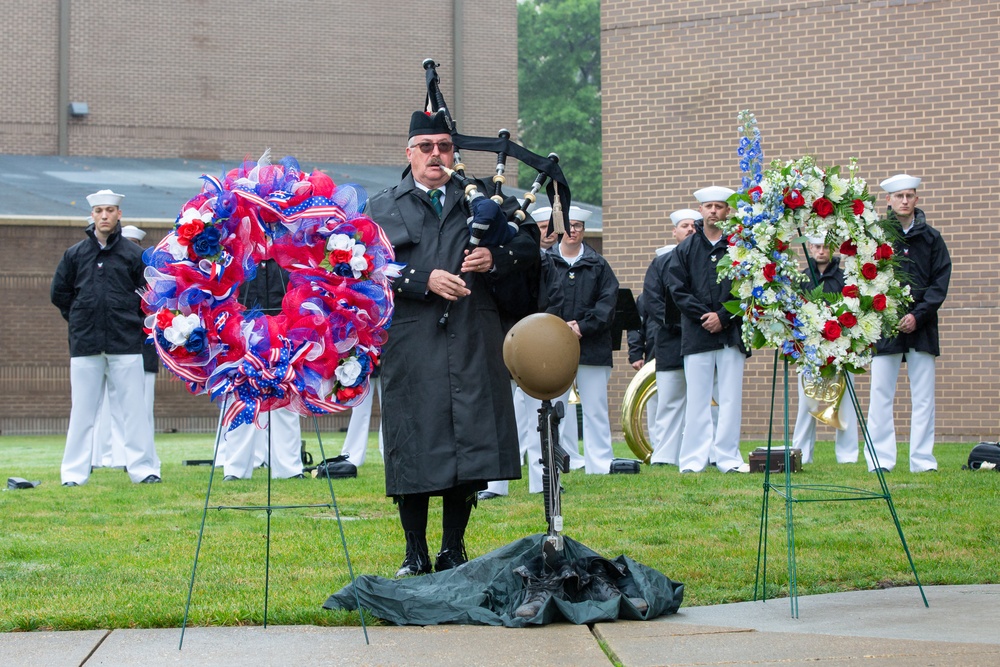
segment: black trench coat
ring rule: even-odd
[[[387,496],[440,492],[464,484],[477,484],[484,489],[487,481],[520,478],[520,456],[509,375],[502,358],[503,332],[498,308],[490,289],[498,279],[538,265],[538,243],[524,228],[509,244],[491,249],[496,270],[493,276],[477,273],[466,279],[473,293],[452,303],[447,328],[437,326],[447,301],[426,290],[430,271],[439,268],[457,274],[469,236],[461,188],[449,181],[443,218],[439,220],[426,194],[417,187],[408,173],[399,184],[372,197],[367,214],[383,228],[395,249],[397,261],[406,264],[402,276],[394,281],[395,311],[382,356],[381,369],[386,491]]]

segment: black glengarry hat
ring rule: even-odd
[[[420,135],[445,134],[451,134],[444,112],[440,110],[433,113],[422,111],[415,111],[411,117],[409,133],[409,138]]]

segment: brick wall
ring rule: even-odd
[[[441,65],[442,89],[449,105],[456,105],[455,34],[462,35],[463,118],[456,118],[462,133],[495,135],[502,126],[517,134],[516,2],[463,3],[459,30],[453,30],[453,0],[429,0],[421,4],[421,18],[415,21],[410,3],[384,0],[369,2],[288,0],[279,4],[230,0],[74,0],[70,4],[69,100],[88,102],[89,116],[68,121],[68,151],[74,155],[125,157],[176,157],[229,160],[260,154],[269,145],[277,155],[294,154],[302,160],[362,164],[394,164],[402,162],[410,111],[423,107],[425,89],[422,59],[433,56]],[[6,7],[0,33],[9,57],[0,64],[0,82],[4,90],[17,91],[0,110],[0,153],[56,154],[58,139],[58,70],[59,0],[42,0]],[[493,173],[489,156],[465,160],[475,173]]]
[[[861,174],[881,196],[877,182],[900,171],[923,177],[920,206],[949,245],[954,267],[949,297],[940,313],[942,350],[937,372],[937,440],[973,440],[1000,437],[1000,316],[998,304],[1000,231],[989,214],[995,208],[1000,161],[1000,4],[978,0],[820,1],[667,2],[606,0],[602,2],[602,86],[604,125],[604,251],[623,285],[638,293],[653,250],[667,240],[670,210],[697,205],[690,193],[707,184],[738,186],[736,113],[746,107],[757,113],[766,159],[791,159],[810,153],[822,164],[845,164],[851,155],[860,158]],[[766,434],[773,351],[757,351],[746,367],[744,429],[746,436]],[[631,372],[621,354],[613,377],[612,404],[616,415]],[[904,439],[908,432],[909,395],[904,372],[897,395],[897,428]],[[856,382],[863,408],[867,408],[867,377]],[[820,439],[833,436],[829,428],[820,430]]]

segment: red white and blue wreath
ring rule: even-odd
[[[719,275],[731,278],[735,300],[726,304],[728,310],[743,317],[743,337],[749,347],[774,347],[805,376],[829,378],[842,370],[859,373],[870,363],[876,341],[896,334],[900,315],[911,300],[909,289],[893,276],[896,263],[891,244],[891,228],[876,213],[866,182],[857,175],[857,160],[852,157],[848,176],[842,176],[839,167],[820,168],[810,156],[783,163],[775,161],[764,171],[760,135],[754,114],[746,110],[739,114],[741,137],[738,150],[742,175],[742,189],[729,200],[735,214],[720,225],[729,239],[728,262],[718,262]],[[825,294],[820,287],[805,294],[801,288],[802,274],[792,246],[810,237],[821,237],[832,252],[840,252],[846,285],[840,294]]]
[[[394,308],[390,280],[399,274],[392,247],[379,226],[361,213],[366,203],[366,192],[354,185],[338,186],[323,172],[303,173],[293,157],[272,165],[267,152],[258,162],[247,160],[222,179],[205,175],[203,191],[183,205],[172,232],[145,253],[147,287],[144,297],[146,329],[166,367],[186,382],[193,394],[207,393],[213,401],[228,406],[222,420],[229,429],[255,421],[260,413],[284,406],[304,415],[343,411],[361,402],[369,390],[369,376],[378,362]],[[258,263],[271,258],[291,274],[279,316],[246,310],[238,301],[240,284],[254,277]]]

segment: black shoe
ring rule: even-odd
[[[305,478],[304,474],[300,473],[289,477],[289,479],[303,479]]]
[[[435,571],[440,572],[452,569],[469,561],[463,547],[456,549],[449,549],[439,552],[436,557],[435,566]]]
[[[665,462],[653,462],[650,464],[652,467],[663,466],[669,466],[672,464]]]
[[[156,475],[150,475],[139,482],[142,484],[152,484],[161,483],[161,478]]]
[[[426,541],[426,537],[411,531],[406,533],[406,554],[402,564],[395,574],[395,578],[399,578],[431,573],[431,566]]]
[[[241,478],[235,475],[225,475],[223,479],[224,482],[228,482],[239,481]]]
[[[618,585],[616,581],[624,575],[615,563],[601,559],[592,562],[589,569],[591,577],[584,593],[586,598],[597,601],[606,601],[621,596],[625,596],[641,615],[648,610],[648,604],[646,600],[640,597],[627,597]]]
[[[880,471],[884,474],[890,473],[891,471],[890,469],[883,467],[881,467],[871,471],[870,472],[874,473],[878,471]]]
[[[431,572],[431,568],[428,554],[408,554],[394,576],[400,578],[418,575],[427,574]]]
[[[70,481],[62,483],[62,486],[69,487],[75,487],[79,486],[79,484],[75,482]]]
[[[478,501],[485,501],[500,497],[503,494],[500,494],[488,491],[479,491],[477,497]]]

